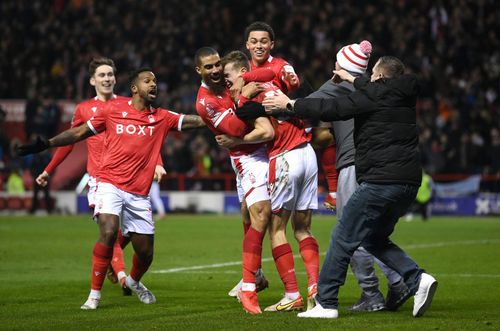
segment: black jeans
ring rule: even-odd
[[[415,198],[418,187],[405,184],[384,184],[362,183],[356,190],[344,208],[343,214],[333,231],[327,254],[319,276],[317,300],[324,308],[338,308],[338,288],[344,284],[346,275],[351,257],[354,252],[360,245],[369,252],[401,275],[413,295],[417,291],[420,277],[423,270],[396,245],[389,239],[399,218],[404,215]]]

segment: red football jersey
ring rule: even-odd
[[[71,126],[72,128],[77,127],[88,121],[97,111],[102,109],[107,103],[113,100],[129,100],[129,98],[113,95],[112,99],[107,101],[103,101],[95,97],[86,101],[82,102],[77,105],[72,119]],[[86,140],[88,153],[87,166],[87,171],[91,177],[95,177],[99,167],[104,141],[104,135],[100,134],[87,138]],[[57,148],[52,159],[45,169],[45,170],[50,175],[56,167],[60,165],[72,150],[74,145],[69,145]]]
[[[87,123],[94,133],[104,132],[105,139],[100,168],[97,175],[99,181],[111,183],[122,190],[133,194],[148,195],[151,186],[155,169],[164,139],[170,130],[181,131],[183,115],[163,109],[151,107],[141,111],[134,108],[131,100],[118,100],[109,103],[102,111],[96,113]]]
[[[274,85],[279,87],[281,91],[287,94],[297,88],[300,84],[296,86],[291,86],[288,82],[283,79],[284,78],[283,71],[294,73],[296,75],[294,68],[288,62],[281,58],[278,58],[270,56],[269,57],[266,62],[257,67],[251,60],[250,63],[250,71],[259,68],[264,68],[271,69],[275,73],[275,77],[273,81],[272,81]]]
[[[275,131],[275,136],[274,140],[270,142],[268,152],[270,158],[282,153],[293,149],[302,144],[311,140],[311,136],[304,131],[304,122],[300,119],[295,117],[291,117],[287,115],[284,115],[279,117],[269,117]],[[265,97],[282,94],[283,92],[271,82],[263,83],[265,90],[251,100],[261,103]]]
[[[216,135],[224,134],[235,137],[241,138],[254,129],[236,116],[234,112],[235,106],[228,90],[224,91],[223,95],[216,95],[210,91],[205,83],[202,83],[198,92],[196,104],[196,109],[199,115],[207,125],[208,128]],[[230,149],[230,155],[235,156],[246,155],[251,153],[263,145],[260,143],[258,144],[245,144],[236,146]]]

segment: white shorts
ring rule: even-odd
[[[126,192],[109,183],[99,182],[97,187],[96,202],[94,213],[94,217],[97,221],[98,214],[109,214],[116,215],[120,217],[121,228],[124,236],[131,232],[142,234],[154,234],[154,224],[152,214],[151,204],[149,196],[145,196]]]
[[[240,204],[245,199],[248,207],[257,202],[266,200],[270,200],[267,184],[267,177],[269,164],[266,147],[264,146],[249,154],[235,157],[231,155],[231,163],[236,175],[236,185]]]
[[[316,155],[312,147],[308,143],[300,146],[292,150],[271,158],[269,165],[269,184],[271,199],[272,211],[276,212],[283,208],[291,211],[296,210],[318,209],[318,203],[317,193],[318,185],[318,171]]]
[[[97,181],[95,177],[89,176],[89,179],[87,184],[88,186],[88,191],[87,195],[89,208],[94,208],[96,199],[97,183]]]

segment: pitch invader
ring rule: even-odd
[[[96,194],[94,215],[98,220],[100,236],[94,248],[92,266],[92,275],[96,277],[94,284],[100,288],[112,257],[113,247],[120,223],[124,236],[129,237],[135,251],[130,275],[126,277],[126,285],[146,304],[156,303],[155,295],[140,282],[152,262],[154,242],[154,226],[151,205],[148,194],[153,178],[161,147],[166,136],[172,130],[179,131],[206,126],[200,117],[195,115],[183,115],[151,106],[156,97],[157,91],[156,77],[150,69],[144,68],[136,71],[131,76],[130,84],[132,100],[117,100],[110,102],[85,123],[80,126],[67,130],[47,141],[39,137],[35,143],[18,147],[18,154],[23,155],[39,152],[48,148],[72,144],[104,131],[105,141],[101,165],[97,174],[99,182]],[[89,296],[81,309],[97,309],[101,298],[101,290],[91,289]]]

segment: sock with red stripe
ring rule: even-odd
[[[143,261],[136,255],[138,254],[134,254],[133,259],[132,267],[130,272],[130,276],[134,281],[138,282],[146,272],[149,268],[152,262],[152,260],[148,262],[149,261]]]
[[[295,272],[294,267],[294,259],[290,244],[286,243],[276,247],[272,249],[272,253],[275,263],[276,267],[284,285],[286,293],[293,293],[298,292],[298,286]]]
[[[94,247],[93,251],[92,264],[92,270],[91,289],[99,291],[103,288],[102,287],[106,273],[112,257],[113,251],[113,247],[107,246],[99,242],[97,242]]]
[[[336,192],[337,190],[338,175],[336,169],[336,151],[334,145],[330,145],[321,151],[321,165],[324,173],[328,188],[328,192]]]
[[[320,260],[319,257],[319,247],[317,242],[314,237],[308,237],[299,242],[299,247],[300,253],[304,262],[308,279],[308,286],[318,283],[319,267]]]
[[[243,257],[242,255],[243,263],[243,283],[251,283],[255,284],[256,279],[255,275],[261,264],[262,244],[263,239],[265,232],[260,232],[251,227],[250,227],[245,236],[243,242]]]

